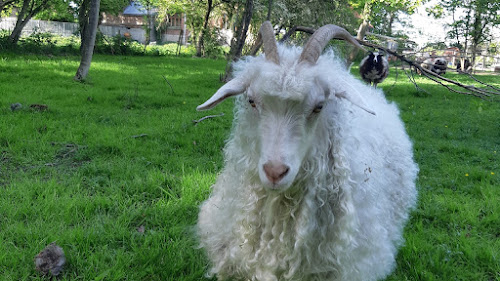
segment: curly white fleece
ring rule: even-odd
[[[343,99],[332,99],[326,103],[318,121],[313,143],[291,188],[282,193],[265,190],[258,177],[259,141],[254,115],[250,111],[245,95],[240,95],[236,100],[234,125],[225,149],[225,166],[213,188],[210,198],[202,204],[197,228],[201,246],[205,249],[212,264],[210,274],[216,274],[220,280],[257,280],[261,281],[282,280],[342,280],[357,281],[378,280],[387,276],[394,269],[397,250],[403,241],[402,234],[410,209],[415,206],[417,194],[415,184],[418,168],[413,160],[412,145],[399,116],[399,111],[395,105],[386,101],[382,91],[371,88],[353,77],[330,51],[320,57],[317,64],[310,69],[311,77],[318,75],[327,75],[338,81],[338,91],[356,91],[360,93],[369,107],[376,112],[377,116],[366,113]],[[277,70],[270,71],[269,79],[277,79],[274,73],[280,72],[282,76],[295,67],[301,48],[279,46],[281,64]],[[235,76],[242,75],[253,77],[270,67],[261,56],[242,60],[235,65]]]

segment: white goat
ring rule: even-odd
[[[264,44],[265,56],[249,57],[235,64],[235,78],[223,86],[197,110],[209,109],[231,96],[237,95],[234,126],[225,148],[225,166],[213,188],[210,198],[202,204],[197,227],[200,242],[212,263],[211,274],[216,274],[220,280],[363,280],[376,280],[386,277],[394,268],[397,249],[403,242],[402,233],[409,211],[416,203],[415,181],[418,169],[413,160],[412,146],[395,105],[387,102],[380,90],[373,89],[350,75],[332,52],[319,56],[325,46],[332,38],[344,39],[360,47],[347,31],[334,25],[323,26],[314,33],[304,48],[277,46],[271,24],[265,21],[260,31]]]

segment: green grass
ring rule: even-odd
[[[45,280],[34,269],[33,257],[50,242],[56,241],[65,251],[68,261],[61,280],[202,280],[206,269],[206,261],[201,250],[197,249],[193,231],[199,204],[208,196],[209,188],[223,165],[221,150],[232,123],[232,104],[225,102],[208,114],[194,109],[220,87],[219,74],[225,67],[225,61],[167,57],[95,56],[87,85],[73,82],[72,78],[78,66],[79,57],[49,57],[0,53],[0,280]],[[420,195],[419,203],[405,232],[407,243],[398,256],[398,268],[388,280],[500,280],[500,104],[451,93],[420,78],[419,83],[431,94],[419,93],[401,72],[394,86],[394,75],[380,86],[388,90],[387,97],[399,104],[408,131],[415,144],[415,156],[421,170],[418,183]],[[193,125],[192,120],[218,112],[226,115]],[[46,104],[49,110],[39,112],[28,107],[32,104]],[[482,76],[484,80],[499,84],[499,76]],[[23,105],[23,109],[12,112],[9,105],[18,102]],[[464,80],[462,76],[447,73],[448,77]],[[162,76],[172,85],[172,90]]]
[[[430,93],[416,92],[414,85],[406,81],[404,74],[387,94],[388,98],[396,101],[399,105],[408,131],[414,142],[415,157],[420,167],[418,184],[419,192],[419,203],[406,232],[406,247],[401,251],[396,272],[389,280],[500,280],[500,102],[492,102],[448,92],[444,89],[423,78],[417,78],[418,83]],[[478,76],[483,81],[499,86],[500,76]],[[449,73],[445,76],[466,83],[473,83],[461,75]],[[394,79],[389,79],[384,84],[385,88],[390,89]]]

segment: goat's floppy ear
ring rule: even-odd
[[[210,98],[204,103],[198,106],[197,109],[199,111],[208,110],[214,107],[222,101],[229,97],[237,95],[243,93],[246,89],[247,85],[239,79],[235,78],[224,85]]]
[[[350,103],[371,114],[376,115],[376,113],[367,106],[364,100],[359,94],[358,92],[353,89],[351,89],[348,91],[344,91],[336,89],[328,83],[328,82],[321,79],[318,79],[319,84],[324,90],[331,99],[334,95],[335,97],[344,99],[350,102]]]

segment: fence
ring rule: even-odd
[[[34,32],[48,32],[57,34],[63,36],[70,36],[78,32],[78,23],[62,22],[56,22],[37,20],[30,20],[26,25],[23,31],[23,35],[30,34]],[[0,18],[0,30],[13,30],[16,24],[17,18],[13,17],[6,18]]]
[[[37,20],[30,20],[24,28],[22,34],[27,35],[37,32],[47,32],[63,36],[77,35],[79,31],[79,27],[77,23],[65,22],[60,22]],[[146,38],[145,32],[143,28],[128,28],[124,26],[106,25],[100,25],[99,30],[105,35],[110,36],[114,36],[118,34],[122,35],[126,33],[130,34],[132,39],[144,43]],[[7,18],[0,18],[0,30],[13,30],[15,26],[17,18],[13,17],[9,17]],[[178,34],[176,39],[166,38],[174,41],[178,38]]]

